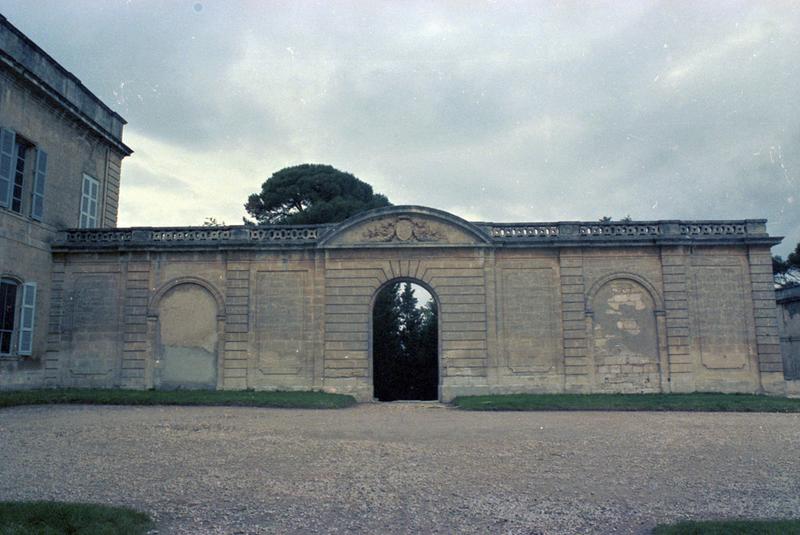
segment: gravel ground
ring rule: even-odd
[[[101,502],[132,506],[154,515],[160,534],[249,533],[647,533],[656,523],[691,518],[800,516],[800,414],[563,412],[559,413],[469,413],[432,404],[372,404],[339,411],[290,410],[246,408],[52,406],[0,409],[0,500],[39,499]]]

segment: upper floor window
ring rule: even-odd
[[[26,190],[30,192],[30,201],[29,214],[33,219],[41,220],[43,214],[45,185],[47,165],[47,154],[11,130],[0,127],[0,206],[21,214],[25,212],[25,194]]]
[[[11,210],[20,213],[22,212],[22,203],[25,169],[25,160],[28,149],[28,144],[17,138],[14,149],[15,156],[14,175],[14,180],[11,188],[12,192],[11,197]]]
[[[21,284],[13,279],[3,278],[0,281],[0,355],[9,355],[17,352],[21,355],[32,355],[32,350],[36,297],[36,283]]]
[[[80,228],[95,228],[98,226],[97,222],[99,183],[96,179],[84,173],[83,179],[81,205],[80,212]]]
[[[42,149],[36,149],[36,158],[34,172],[34,182],[31,194],[31,218],[41,221],[43,215],[44,201],[45,185],[47,166],[47,155]]]

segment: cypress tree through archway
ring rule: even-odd
[[[436,301],[432,297],[424,303],[420,303],[416,295],[428,295],[427,291],[419,285],[409,282],[395,282],[387,285],[377,295],[373,310],[373,362],[374,396],[381,401],[408,400],[438,400],[438,309]]]

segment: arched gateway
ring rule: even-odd
[[[779,240],[767,236],[763,220],[709,222],[529,223],[471,223],[440,210],[402,205],[365,212],[337,225],[69,230],[53,246],[57,289],[51,307],[64,313],[51,328],[69,335],[52,339],[50,384],[147,388],[164,384],[163,356],[179,358],[167,372],[169,387],[200,385],[228,389],[322,389],[353,394],[363,401],[374,397],[371,331],[374,296],[391,281],[416,281],[436,296],[438,307],[438,398],[446,401],[457,395],[510,392],[779,391],[783,386],[780,355],[764,322],[774,308],[769,280],[770,246]],[[202,323],[189,341],[181,330],[180,300],[202,303]],[[100,334],[110,339],[101,365],[93,366],[81,345],[71,342]],[[180,367],[196,358],[205,366],[203,374],[181,376]],[[93,321],[98,299],[109,312]],[[189,281],[189,285],[165,291],[172,281]],[[81,291],[83,281],[91,279],[92,292]]]
[[[381,401],[412,400],[426,401],[439,399],[441,369],[439,334],[439,301],[434,290],[417,279],[393,279],[382,286],[372,299],[370,352],[371,374],[375,399]]]

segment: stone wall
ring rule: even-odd
[[[439,304],[440,400],[466,394],[518,392],[675,392],[704,391],[785,393],[781,366],[774,358],[776,315],[762,280],[771,241],[760,222],[735,222],[706,225],[708,232],[694,235],[691,223],[597,224],[564,223],[512,225],[472,224],[446,213],[421,207],[395,207],[366,213],[338,225],[296,227],[75,230],[63,234],[55,246],[57,291],[51,307],[62,312],[53,325],[48,384],[136,388],[315,389],[352,393],[362,400],[372,400],[372,304],[380,288],[393,281],[408,280],[426,287]]]
[[[778,321],[781,349],[783,361],[784,373],[787,382],[787,390],[794,395],[800,395],[800,286],[783,289],[776,292],[778,308]]]

